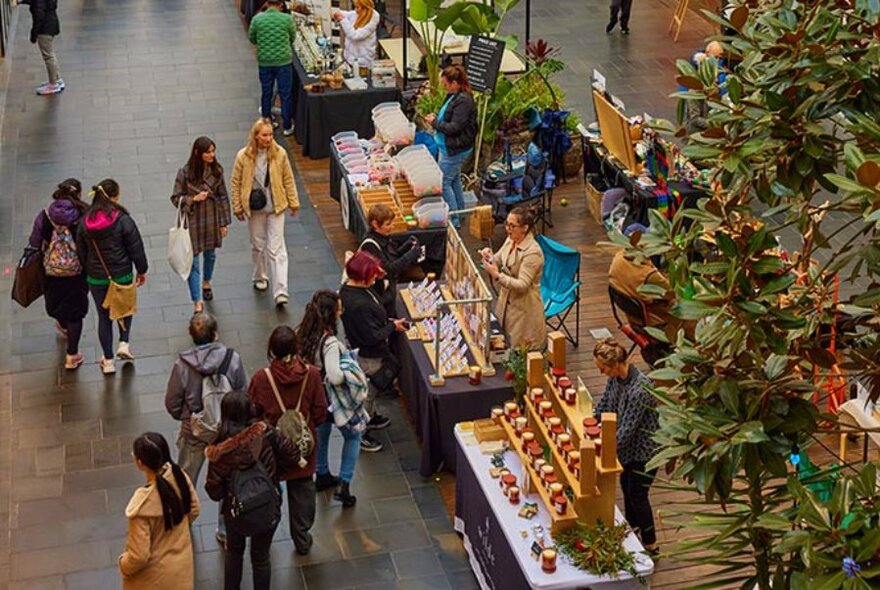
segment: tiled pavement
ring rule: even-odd
[[[89,315],[83,345],[87,363],[75,374],[58,370],[64,351],[39,303],[24,311],[0,299],[0,588],[118,588],[115,560],[126,532],[123,508],[141,476],[129,459],[130,440],[144,430],[158,430],[173,440],[176,424],[163,412],[163,390],[175,352],[187,346],[186,323],[191,308],[185,288],[164,263],[166,236],[174,214],[167,197],[177,168],[183,163],[194,136],[207,134],[217,142],[219,159],[229,169],[256,113],[258,93],[253,55],[230,0],[83,0],[61,3],[62,36],[56,41],[67,89],[60,97],[40,98],[31,91],[46,75],[37,50],[27,42],[28,14],[19,14],[18,33],[12,44],[11,68],[0,151],[0,256],[3,290],[11,288],[10,268],[20,251],[33,218],[57,182],[72,175],[89,185],[108,175],[122,184],[122,202],[131,210],[145,238],[152,266],[134,323],[132,345],[138,360],[107,379],[99,373],[93,312]],[[411,429],[396,404],[387,405],[395,424],[381,435],[389,450],[362,458],[356,478],[357,508],[345,511],[322,494],[315,529],[316,546],[308,558],[295,556],[284,524],[279,528],[272,551],[275,585],[286,588],[467,588],[476,585],[435,485],[417,476],[418,448]],[[686,33],[676,48],[666,39],[665,28],[671,6],[636,6],[631,38],[604,37],[605,3],[562,0],[534,3],[533,37],[544,36],[562,47],[572,72],[561,81],[576,109],[587,113],[586,78],[594,66],[606,72],[610,86],[634,112],[647,109],[668,115],[672,108],[662,101],[671,88],[673,58],[698,44],[699,33]],[[251,372],[265,363],[265,340],[274,324],[298,322],[301,307],[316,288],[335,286],[339,272],[316,216],[306,205],[300,218],[287,224],[292,297],[289,311],[277,313],[266,297],[255,295],[249,284],[249,250],[244,225],[235,225],[219,256],[215,286],[217,298],[208,308],[219,317],[222,340],[240,351]],[[195,529],[198,588],[216,588],[222,576],[222,557],[212,537],[217,513],[208,499]]]

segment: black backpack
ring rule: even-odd
[[[270,476],[265,466],[258,459],[251,467],[235,471],[232,475],[228,492],[229,515],[226,520],[227,526],[244,536],[256,536],[275,529],[280,520],[282,500],[279,489]]]

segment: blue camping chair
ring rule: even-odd
[[[562,330],[567,338],[576,348],[579,343],[578,329],[579,325],[579,309],[580,265],[581,253],[540,234],[537,239],[544,255],[544,265],[541,283],[541,295],[544,306],[545,320],[550,330]],[[576,323],[573,333],[566,326],[565,321],[573,307],[575,309]]]

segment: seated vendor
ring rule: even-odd
[[[344,48],[343,55],[346,62],[354,69],[360,67],[371,67],[375,58],[378,44],[377,31],[380,20],[380,15],[374,8],[373,0],[354,0],[354,11],[334,11],[331,17],[338,22],[344,34]]]
[[[522,187],[522,196],[524,200],[539,195],[544,189],[544,181],[546,170],[546,158],[542,143],[542,121],[540,115],[536,109],[530,107],[525,114],[528,124],[528,129],[531,134],[531,140],[528,146],[526,156],[526,165]]]

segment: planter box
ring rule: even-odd
[[[585,192],[587,208],[592,218],[600,225],[602,225],[601,205],[602,201],[603,193],[597,190],[589,181],[585,183]]]

